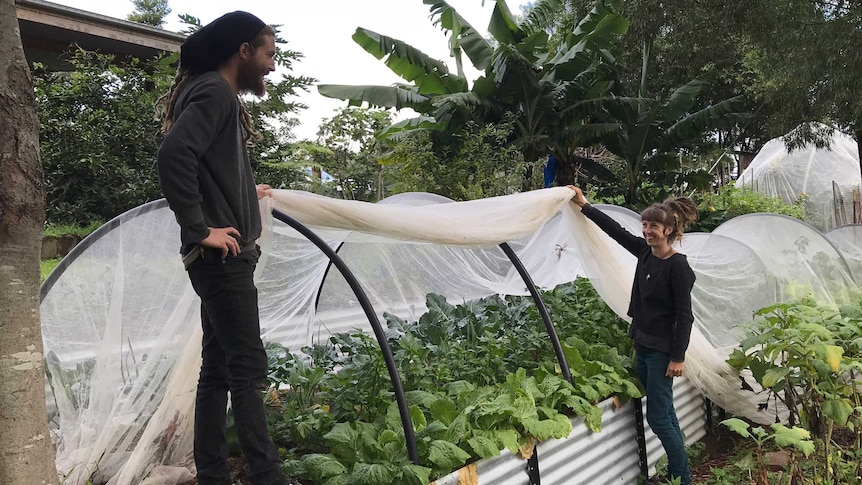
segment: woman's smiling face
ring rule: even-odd
[[[667,242],[667,236],[671,231],[662,223],[654,221],[648,221],[644,220],[642,223],[642,230],[643,236],[647,243],[651,247],[663,247]]]

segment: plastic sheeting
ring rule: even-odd
[[[821,230],[852,222],[852,191],[860,189],[860,167],[857,143],[852,137],[835,130],[828,148],[819,148],[809,145],[789,153],[782,138],[770,140],[759,152],[737,180],[736,187],[748,187],[765,194],[780,197],[788,203],[796,203],[801,196],[808,197],[805,204],[806,220]],[[820,130],[829,128],[822,126]],[[839,203],[834,205],[836,198]]]
[[[858,289],[843,256],[827,238],[813,227],[804,222],[783,215],[759,213],[740,216],[725,222],[714,230],[712,234],[723,235],[739,241],[752,248],[765,263],[770,280],[769,290],[775,292],[773,301],[786,301],[809,295],[822,304],[836,306],[850,303],[854,292]]]
[[[265,228],[260,244],[265,249],[256,274],[263,337],[296,351],[335,332],[368,325],[355,297],[319,250],[293,230],[270,217],[273,205],[314,229],[346,260],[377,311],[414,319],[425,311],[425,295],[433,291],[457,302],[491,294],[527,294],[527,289],[498,245],[508,240],[538,285],[549,288],[585,274],[614,311],[625,316],[636,260],[584,217],[570,201],[573,192],[563,187],[490,199],[458,203],[430,194],[402,194],[376,204],[335,200],[300,192],[274,191],[274,199],[263,199],[261,206]],[[190,287],[177,253],[178,229],[164,201],[143,206],[115,219],[88,238],[62,263],[43,288],[42,315],[45,350],[56,409],[57,466],[70,485],[83,485],[89,477],[115,485],[182,483],[192,470],[190,428],[200,351],[199,302]],[[786,284],[786,272],[764,256],[797,247],[798,279],[835,300],[840,284],[854,286],[850,277],[831,273],[843,267],[833,247],[808,226],[783,222],[777,230],[795,233],[777,241],[778,248],[760,247],[771,239],[745,239],[750,227],[729,225],[713,235],[689,234],[681,245],[698,277],[692,299],[696,320],[687,362],[687,376],[714,401],[732,412],[765,422],[739,388],[738,378],[724,362],[727,350],[738,338],[737,324],[749,322],[752,310],[776,301],[775,283]],[[627,221],[635,232],[640,224],[626,211],[606,208],[613,216]],[[820,264],[829,264],[829,272],[818,270]]]
[[[824,237],[831,242],[842,255],[849,269],[852,276],[857,283],[862,283],[862,224],[853,224],[834,228],[824,233]]]

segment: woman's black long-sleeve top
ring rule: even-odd
[[[655,256],[644,238],[632,234],[611,218],[587,203],[582,209],[582,213],[594,222],[606,233],[624,248],[638,258],[628,313],[632,320],[629,335],[633,339],[635,346],[668,353],[674,362],[684,362],[690,336],[693,320],[691,305],[691,291],[696,278],[684,254],[676,253],[666,259]]]

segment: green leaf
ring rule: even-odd
[[[774,388],[778,384],[790,373],[790,369],[781,367],[777,367],[768,370],[764,375],[762,381],[762,385],[767,388]]]
[[[772,363],[763,361],[754,357],[753,359],[748,362],[748,368],[751,370],[752,374],[756,381],[762,383],[765,375],[769,370],[775,367]]]
[[[677,88],[664,105],[663,110],[665,119],[674,120],[679,118],[686,114],[694,104],[697,97],[698,97],[707,83],[699,79],[693,79],[683,86]]]
[[[623,387],[627,396],[631,398],[637,398],[642,396],[641,392],[635,383],[628,379],[623,379]]]
[[[362,447],[362,441],[359,432],[346,423],[336,423],[331,430],[323,437],[335,457],[341,462],[349,465],[355,463],[357,459],[357,451]]]
[[[423,430],[427,425],[427,420],[423,412],[417,405],[412,405],[408,407],[411,418],[414,428],[417,432]]]
[[[436,440],[431,443],[429,450],[429,460],[439,468],[448,469],[456,469],[465,463],[471,456],[456,445],[448,441]]]
[[[444,296],[432,293],[429,293],[426,297],[426,305],[428,308],[428,314],[434,317],[435,320],[444,321],[451,321],[454,317],[454,307],[446,301]]]
[[[401,442],[402,438],[399,434],[394,431],[390,429],[385,429],[380,432],[377,441],[379,445],[384,446],[390,443],[397,442]]]
[[[838,372],[840,368],[840,364],[845,350],[841,347],[833,345],[820,344],[818,345],[814,345],[814,349],[817,355],[827,363],[833,372]]]
[[[387,463],[383,464],[377,463],[358,463],[353,467],[353,472],[348,483],[351,485],[388,485],[392,484],[399,471],[394,465]]]
[[[387,408],[387,412],[385,420],[385,424],[388,429],[397,430],[403,429],[400,411],[398,407],[398,403],[393,400]]]
[[[532,396],[524,392],[518,394],[512,402],[511,408],[513,411],[513,416],[518,419],[535,419],[538,415],[535,401]]]
[[[390,138],[397,141],[400,136],[418,131],[425,130],[440,131],[445,129],[445,124],[438,122],[434,117],[424,116],[420,116],[412,118],[406,119],[392,124],[385,128],[375,135],[379,139],[385,139]]]
[[[592,432],[597,433],[601,432],[602,428],[602,416],[603,412],[602,409],[592,404],[587,411],[583,416],[585,420],[586,425]]]
[[[357,28],[352,39],[365,50],[380,59],[388,55],[386,63],[394,73],[406,80],[414,83],[420,94],[443,94],[455,91],[464,91],[467,87],[466,79],[450,74],[446,65],[438,60],[431,58],[419,50],[402,41],[362,28]]]
[[[434,401],[429,407],[430,410],[434,419],[438,420],[447,426],[451,424],[458,415],[458,411],[454,401],[447,397],[441,397]]]
[[[349,475],[338,475],[333,477],[332,477],[324,482],[323,485],[348,485],[350,477]]]
[[[492,13],[488,29],[491,34],[498,42],[506,44],[518,43],[525,35],[518,25],[504,0],[496,0],[496,4]]]
[[[533,418],[521,420],[525,430],[539,441],[545,441],[552,438],[566,438],[571,432],[571,424],[567,417],[559,414],[552,419],[545,419],[541,420]]]
[[[467,440],[467,443],[472,450],[474,454],[481,458],[487,458],[497,456],[500,454],[500,449],[497,443],[493,440],[486,437],[477,436]]]
[[[439,18],[440,27],[451,32],[451,41],[452,55],[460,58],[460,49],[464,51],[478,71],[484,71],[491,63],[493,50],[489,42],[480,34],[444,0],[423,0],[423,3],[430,6],[431,17]]]
[[[794,446],[807,455],[814,451],[814,444],[809,440],[810,434],[807,430],[798,427],[788,428],[781,424],[773,424],[772,427],[774,431],[774,441],[779,446]]]
[[[745,438],[751,437],[749,430],[749,424],[744,421],[737,418],[730,418],[719,423],[726,426],[741,436]]]
[[[507,449],[514,454],[518,452],[519,446],[520,434],[513,429],[499,429],[490,431],[493,440],[499,445],[498,448],[503,448]]]
[[[578,349],[570,345],[566,342],[563,342],[561,346],[568,365],[575,373],[579,373],[583,372],[585,362]]]
[[[397,483],[405,485],[426,485],[431,481],[430,477],[432,470],[428,468],[412,464],[402,466],[401,470],[402,474],[401,481]]]
[[[667,129],[668,144],[672,145],[682,140],[699,135],[706,131],[750,118],[749,114],[736,112],[744,101],[743,96],[737,96],[714,104],[678,120]]]
[[[332,455],[316,454],[310,454],[302,457],[302,461],[305,472],[310,478],[316,481],[324,481],[334,476],[344,474],[348,469]]]
[[[850,417],[853,413],[854,409],[851,403],[846,399],[831,399],[823,402],[821,406],[824,414],[836,422],[836,424],[840,426],[846,426]]]
[[[358,106],[365,103],[373,107],[393,108],[400,109],[407,107],[423,112],[429,105],[429,98],[413,90],[398,86],[376,86],[368,85],[362,86],[319,84],[318,91],[321,95],[332,98],[347,100],[351,106]]]
[[[591,385],[584,384],[577,387],[582,395],[587,399],[592,402],[598,402],[602,397],[598,391]]]
[[[407,392],[405,397],[407,401],[412,403],[416,403],[421,406],[428,408],[436,401],[440,398],[438,395],[428,391],[422,390],[413,390]]]
[[[439,421],[435,420],[430,422],[423,430],[417,433],[417,440],[426,438],[430,441],[437,439],[444,439],[449,429],[448,426]]]

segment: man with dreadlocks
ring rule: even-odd
[[[248,463],[250,481],[255,485],[289,485],[281,470],[277,450],[268,433],[261,391],[266,384],[267,360],[260,336],[257,293],[252,277],[260,253],[256,241],[262,232],[258,200],[268,194],[268,185],[255,186],[245,143],[256,136],[238,95],[249,92],[262,97],[266,92],[263,78],[274,70],[275,32],[258,18],[245,12],[230,12],[190,35],[181,47],[179,72],[169,91],[159,101],[157,110],[162,119],[165,136],[158,153],[158,171],[162,190],[180,226],[181,252],[192,286],[201,299],[202,337],[202,362],[196,396],[194,431],[194,452],[198,485],[231,485],[227,461],[228,449],[225,435],[227,396],[229,390],[240,445]]]

